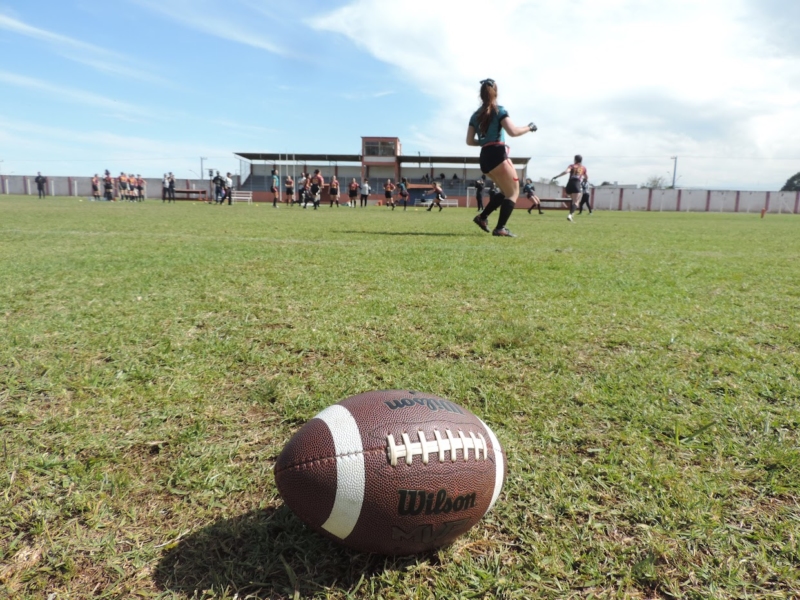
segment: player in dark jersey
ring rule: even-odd
[[[505,227],[513,211],[519,194],[519,182],[516,170],[508,157],[508,149],[504,142],[504,131],[514,138],[538,130],[533,123],[519,127],[512,123],[505,108],[497,104],[497,85],[491,78],[481,81],[480,94],[482,105],[471,117],[468,127],[466,145],[481,147],[480,160],[481,171],[492,179],[500,189],[501,193],[491,195],[487,207],[472,220],[483,230],[489,232],[487,217],[499,207],[500,215],[492,235],[506,237],[516,237]]]
[[[387,202],[387,206],[391,206],[393,211],[395,207],[394,196],[394,191],[396,187],[389,178],[384,185],[385,198]]]
[[[523,192],[532,204],[527,211],[529,215],[533,209],[537,207],[539,214],[544,214],[543,213],[539,199],[535,193],[535,187],[531,179],[527,177],[525,184],[523,188]]]
[[[98,201],[100,198],[100,180],[97,174],[95,174],[91,181],[93,197],[93,200]]]
[[[286,198],[285,202],[288,203],[294,204],[294,182],[291,176],[287,175],[284,182]]]
[[[569,166],[561,173],[553,178],[553,181],[564,175],[569,173],[569,177],[566,188],[566,192],[570,197],[570,212],[567,218],[569,221],[573,221],[573,214],[582,196],[582,185],[583,181],[588,181],[588,174],[586,169],[582,164],[582,155],[575,155],[573,164]]]
[[[324,186],[324,179],[317,168],[310,180],[310,189],[314,210],[319,208],[321,191]]]
[[[438,182],[434,182],[432,190],[433,192],[433,197],[430,205],[427,211],[431,211],[434,205],[438,206],[440,213],[443,208],[441,204],[441,200],[446,198],[446,196]]]
[[[105,199],[108,201],[113,201],[113,191],[114,183],[113,179],[110,175],[110,172],[106,169],[103,181]]]
[[[354,177],[348,187],[348,192],[350,207],[355,209],[356,205],[356,200],[358,199],[360,186]]]
[[[399,185],[398,184],[399,193],[401,200],[403,204],[404,212],[406,209],[409,195],[407,186],[408,186],[407,178],[403,177]]]
[[[329,190],[330,206],[332,209],[334,202],[338,208],[339,206],[339,198],[340,192],[339,183],[337,177],[333,175],[329,185]]]

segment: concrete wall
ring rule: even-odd
[[[90,198],[92,196],[91,177],[48,177],[48,183],[46,187],[47,196],[66,196]],[[35,176],[7,176],[3,175],[0,179],[0,193],[6,194],[39,196],[35,181]],[[162,178],[145,178],[145,198],[161,198],[162,190]],[[207,180],[177,179],[175,188],[182,189],[203,189],[210,190],[212,184]],[[118,193],[115,187],[115,198]],[[101,195],[103,190],[101,180]]]
[[[758,213],[764,208],[769,213],[783,213],[800,214],[800,192],[770,192],[673,189],[655,190],[605,186],[592,189],[593,207],[600,210],[708,212],[735,212]],[[91,194],[91,177],[49,177],[46,191],[48,196],[68,196],[90,198]],[[35,176],[2,175],[0,179],[0,194],[26,195],[37,196]],[[175,182],[178,189],[205,189],[213,193],[211,181],[207,180],[180,179]],[[558,198],[562,196],[563,187],[556,185],[536,183],[536,194],[543,198]],[[352,177],[360,178],[360,166],[338,166],[339,177],[343,190]],[[160,178],[146,178],[146,198],[161,198],[162,182]],[[388,167],[372,167],[370,184],[380,183],[387,178],[393,177],[393,169]],[[331,165],[309,165],[309,169],[320,168],[327,179],[333,172]],[[263,165],[252,165],[256,174],[269,173],[271,166]],[[403,174],[408,177],[414,177],[415,169],[403,168]],[[522,197],[517,207],[527,209],[530,204]],[[468,170],[469,181],[479,176],[477,170]],[[283,166],[282,175],[287,173],[287,167]],[[238,178],[234,177],[235,186],[239,185]],[[462,196],[461,206],[466,203]],[[301,170],[298,164],[296,175]]]

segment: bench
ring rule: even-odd
[[[539,202],[543,205],[546,203],[563,204],[565,205],[561,208],[567,209],[569,208],[569,204],[571,200],[568,198],[539,198]],[[560,208],[557,206],[553,208]],[[524,199],[527,200],[527,198]],[[544,208],[544,206],[541,207]]]
[[[208,195],[207,190],[203,189],[174,189],[175,197],[176,200],[181,199],[191,200],[195,195],[198,200],[208,201]],[[186,198],[179,198],[177,194],[184,194]]]
[[[231,193],[232,202],[243,202],[252,203],[252,191],[242,191],[236,190]]]

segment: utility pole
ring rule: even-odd
[[[677,164],[678,156],[672,156],[671,158],[674,162],[673,168],[673,172],[672,189],[675,189],[676,183],[676,178]]]
[[[204,161],[209,159],[206,157],[202,157],[201,155],[200,160],[201,164],[200,175],[200,179],[203,180],[204,178]]]

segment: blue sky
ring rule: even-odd
[[[211,0],[19,0],[0,2],[0,169],[7,174],[88,175],[106,168],[157,176],[167,170],[188,178],[199,172],[201,156],[209,157],[205,167],[236,171],[235,151],[359,153],[361,135],[399,136],[406,154],[470,154],[476,151],[464,145],[466,123],[477,102],[477,82],[488,75],[499,81],[500,99],[517,123],[538,122],[539,133],[510,141],[512,154],[532,157],[530,171],[535,178],[556,175],[580,151],[594,182],[641,183],[651,176],[672,177],[672,156],[678,155],[678,185],[738,189],[777,189],[800,168],[800,44],[784,24],[800,22],[800,3],[771,0],[671,0],[574,0],[568,4],[554,0],[346,0],[333,1]]]

